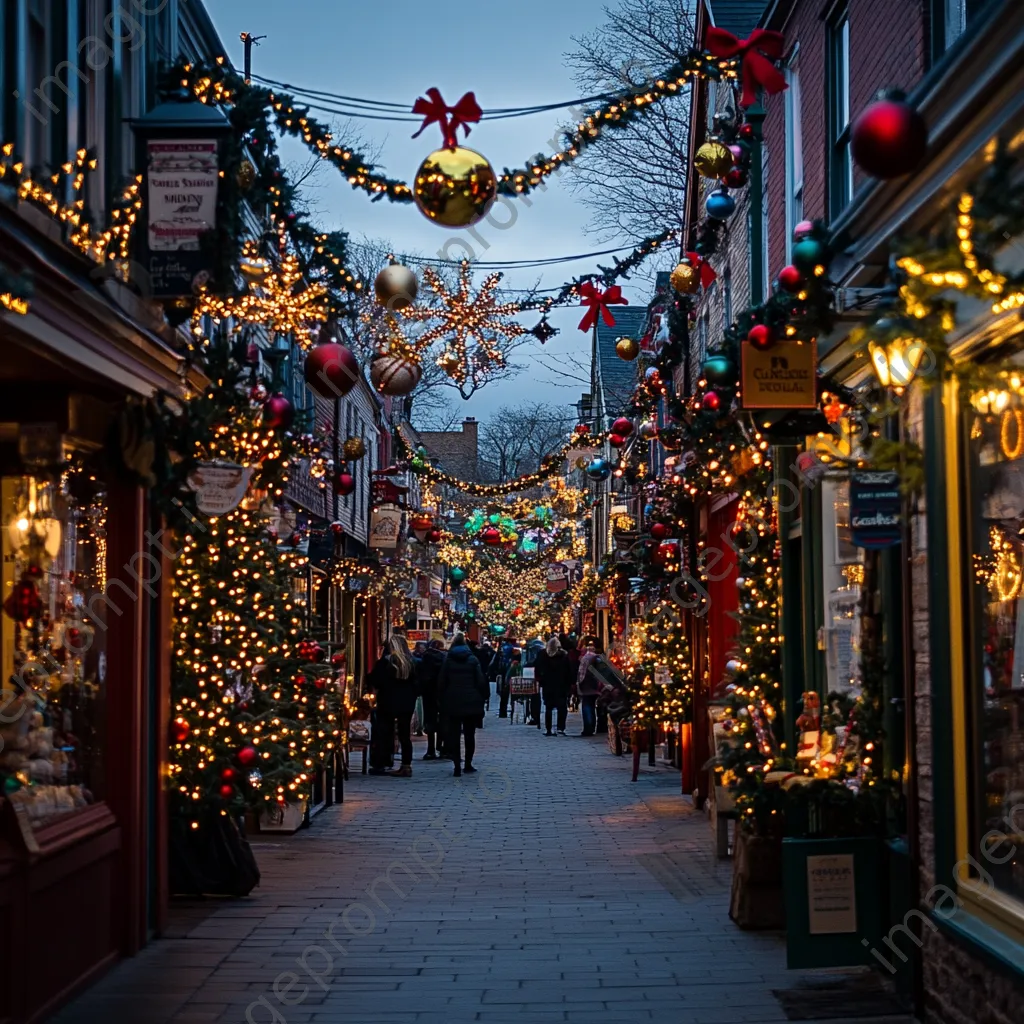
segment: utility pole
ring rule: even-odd
[[[240,38],[244,46],[244,80],[246,85],[251,85],[252,55],[252,48],[259,45],[260,40],[265,39],[267,35],[255,36],[247,32],[241,32]]]

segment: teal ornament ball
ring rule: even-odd
[[[828,253],[825,245],[818,240],[810,237],[804,237],[793,246],[792,253],[792,264],[805,274],[811,274],[816,266],[823,265],[827,262]]]
[[[462,568],[457,566],[450,569],[450,574],[449,574],[452,581],[460,585],[466,578],[466,571]]]
[[[587,465],[586,472],[589,478],[596,481],[602,481],[606,480],[611,476],[612,468],[608,461],[602,458],[596,458]]]
[[[737,368],[733,360],[726,355],[720,353],[710,355],[705,362],[703,368],[703,376],[709,383],[720,387],[734,385],[737,380]]]
[[[735,212],[736,204],[732,196],[726,190],[716,190],[709,195],[705,204],[706,213],[710,218],[725,221]]]

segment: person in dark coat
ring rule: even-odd
[[[445,657],[443,642],[439,640],[433,640],[424,653],[419,666],[419,676],[418,681],[423,703],[424,719],[423,727],[427,737],[428,748],[423,760],[433,760],[438,758],[438,749],[441,739],[439,728],[439,680]]]
[[[583,718],[583,730],[581,736],[593,736],[597,729],[597,700],[600,689],[600,680],[591,671],[591,666],[598,657],[596,642],[592,641],[587,644],[586,649],[579,662],[577,670],[577,680],[576,691],[580,699]]]
[[[510,672],[513,662],[520,660],[520,653],[519,646],[511,635],[500,648],[494,659],[494,669],[500,702],[499,707],[499,717],[506,718],[508,714],[510,692],[509,679],[515,673]]]
[[[396,732],[401,746],[401,768],[394,775],[402,777],[411,777],[412,750],[411,723],[416,704],[417,688],[414,662],[404,635],[394,634],[388,641],[385,655],[380,658],[368,678],[369,685],[376,694],[376,722],[373,746],[376,752],[373,768],[375,774],[382,774],[393,760],[394,740]]]
[[[455,636],[441,671],[439,685],[441,712],[448,725],[446,748],[454,763],[454,776],[461,776],[463,772],[476,772],[472,760],[475,753],[475,732],[483,716],[488,687],[479,662],[466,644],[464,635],[460,633]],[[461,738],[465,736],[465,754],[464,767],[460,755]]]
[[[553,714],[557,712],[557,731],[559,735],[565,735],[568,701],[574,678],[572,663],[555,636],[548,640],[546,647],[537,657],[535,664],[535,674],[539,684],[545,707],[545,735],[551,736]]]

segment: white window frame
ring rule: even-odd
[[[804,172],[802,126],[802,112],[799,70],[796,65],[799,49],[798,44],[788,59],[784,73],[789,87],[785,93],[785,142],[786,146],[785,211],[786,223],[785,258],[787,265],[792,261],[793,233],[797,224],[804,219],[803,197],[804,193]]]

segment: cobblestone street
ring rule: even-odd
[[[784,970],[784,944],[780,935],[743,933],[726,916],[732,862],[715,860],[708,821],[679,796],[677,772],[644,767],[639,783],[630,784],[628,760],[612,757],[603,738],[578,739],[579,718],[570,716],[569,737],[553,737],[490,715],[478,741],[479,774],[454,779],[449,762],[422,762],[420,741],[412,780],[353,775],[344,804],[324,811],[309,829],[289,838],[257,837],[254,843],[264,879],[250,899],[174,908],[174,933],[125,963],[57,1018],[60,1024],[244,1022],[417,1024],[514,1021],[667,1022],[678,1024],[785,1021],[787,1017],[771,990],[792,988],[800,979]]]

